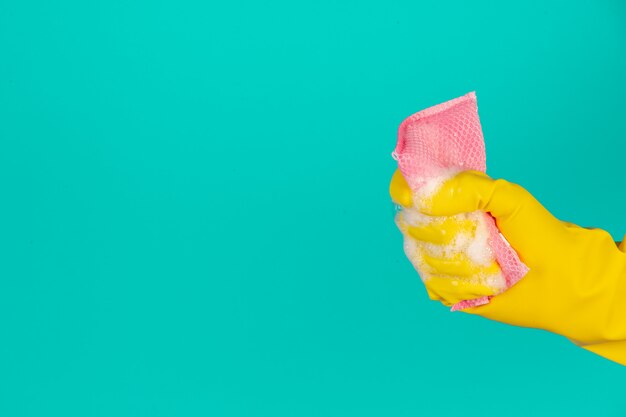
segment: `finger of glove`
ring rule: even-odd
[[[464,309],[462,311],[467,313],[474,314],[493,320],[513,325],[525,327],[544,328],[546,319],[545,308],[550,302],[544,293],[545,291],[541,284],[541,280],[536,279],[536,271],[531,268],[526,277],[510,288],[506,291],[493,297],[488,304]]]
[[[457,254],[451,257],[442,257],[430,255],[427,250],[423,250],[421,254],[421,258],[428,269],[428,272],[465,278],[467,279],[497,274],[501,271],[497,263],[493,262],[487,265],[480,265],[472,261],[469,257],[464,254]]]
[[[537,239],[541,239],[543,243],[540,247],[544,248],[550,245],[562,245],[565,241],[565,226],[546,209],[526,190],[521,186],[500,179],[495,180],[482,173],[474,171],[465,171],[445,182],[437,192],[429,200],[419,202],[419,208],[423,213],[434,216],[449,216],[465,212],[471,212],[477,210],[488,212],[495,217],[498,228],[517,251],[524,262],[530,265],[546,256],[545,251],[536,246]]]
[[[488,278],[502,272],[496,262],[486,265],[481,265],[473,261],[466,254],[457,254],[453,256],[437,255],[430,253],[429,245],[425,245],[408,236],[406,238],[415,242],[412,253],[408,253],[409,257],[417,261],[419,273],[427,289],[430,298],[437,301],[441,301],[444,305],[450,306],[464,300],[477,298],[498,293],[500,289],[487,285]],[[431,249],[438,252],[435,247]]]
[[[399,170],[396,170],[393,175],[390,183],[389,190],[392,200],[395,203],[405,207],[412,207],[412,193],[409,187],[407,182]]]
[[[467,239],[472,239],[476,226],[474,222],[464,219],[458,220],[453,217],[439,218],[443,220],[419,226],[409,226],[404,217],[405,212],[401,212],[396,220],[399,228],[405,232],[405,238],[414,242],[412,246],[416,252],[411,255],[421,260],[422,268],[427,268],[430,273],[441,273],[466,277],[489,274],[495,274],[501,271],[495,261],[488,265],[483,265],[475,262],[466,253],[455,251],[448,245],[461,234]]]
[[[465,219],[457,219],[453,217],[446,217],[441,220],[435,221],[419,226],[407,226],[407,233],[414,238],[421,241],[439,244],[447,244],[453,241],[461,232],[473,236],[476,226],[475,222]]]
[[[494,295],[497,291],[493,288],[478,282],[470,281],[453,276],[445,275],[430,275],[423,281],[431,298],[440,301],[446,305],[449,306],[465,300]],[[433,294],[437,298],[432,298]]]
[[[428,295],[430,299],[434,301],[438,301],[445,305],[449,307],[453,305],[455,303],[451,303],[445,300],[446,299],[439,294],[438,294],[435,289],[429,287],[426,283],[426,281],[424,281],[426,290]]]

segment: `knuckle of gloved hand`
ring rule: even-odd
[[[614,240],[611,234],[607,231],[603,229],[597,228],[589,228],[588,230],[593,236],[598,245],[602,245],[602,247],[614,247]]]
[[[508,195],[515,196],[519,198],[524,198],[530,195],[528,191],[525,188],[518,184],[508,181],[504,179],[496,179],[495,182],[495,188],[498,190],[503,192]]]

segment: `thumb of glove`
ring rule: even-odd
[[[444,183],[431,197],[416,203],[420,211],[426,214],[434,216],[449,216],[461,213],[479,210],[490,213],[495,219],[498,228],[519,255],[521,260],[532,269],[538,260],[545,256],[545,252],[536,245],[536,240],[539,235],[543,241],[542,248],[563,244],[567,238],[563,224],[545,208],[524,188],[516,184],[500,179],[495,180],[483,173],[476,171],[464,171]]]

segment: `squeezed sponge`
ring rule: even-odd
[[[411,190],[413,205],[402,208],[397,214],[395,221],[404,236],[404,246],[405,252],[424,282],[431,280],[450,280],[445,284],[450,288],[461,285],[475,289],[475,294],[490,294],[467,300],[455,300],[453,292],[444,297],[453,311],[488,303],[492,295],[499,294],[512,286],[527,273],[528,269],[498,230],[494,219],[490,214],[478,211],[447,217],[434,217],[421,214],[418,209],[421,202],[428,200],[447,179],[464,170],[486,171],[486,158],[484,141],[478,113],[475,93],[471,92],[463,96],[421,111],[405,119],[399,127],[397,145],[392,155],[398,162],[399,169]],[[458,276],[440,276],[436,274],[437,264],[442,258],[454,260],[463,269]],[[454,237],[445,234],[447,221],[465,225]],[[444,231],[435,235],[432,230]]]

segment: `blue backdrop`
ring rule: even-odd
[[[0,416],[269,416],[432,416],[626,415],[625,369],[543,331],[515,328],[450,311],[430,301],[404,253],[386,188],[395,165],[391,157],[398,124],[410,113],[476,89],[486,141],[489,174],[523,184],[559,218],[609,230],[618,241],[626,230],[624,180],[626,95],[626,7],[622,1],[430,2],[282,1],[28,1],[0,1]]]

